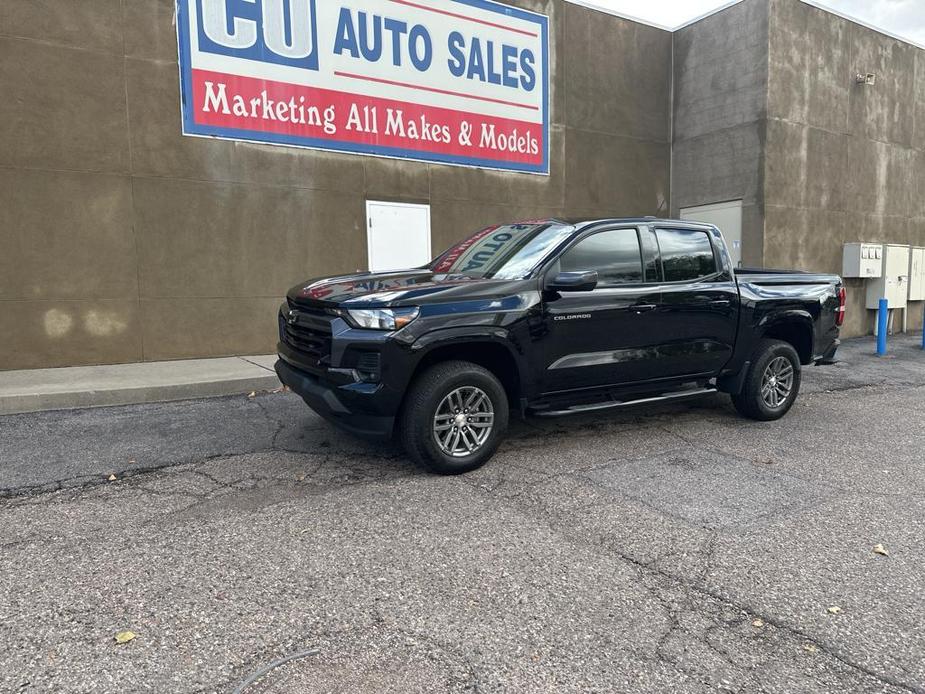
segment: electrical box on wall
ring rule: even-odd
[[[882,270],[880,278],[870,280],[867,284],[867,295],[866,308],[871,309],[878,309],[880,297],[888,300],[890,309],[906,307],[909,288],[910,247],[902,245],[883,245],[881,255]]]
[[[909,286],[909,301],[921,301],[925,300],[925,248],[911,248],[910,261]]]
[[[843,263],[842,278],[878,278],[882,276],[882,252],[883,246],[879,244],[863,243],[851,243],[845,245],[843,251]]]

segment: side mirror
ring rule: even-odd
[[[563,292],[586,292],[595,289],[599,281],[598,271],[582,271],[580,272],[561,272],[552,279],[547,282],[546,289],[550,291]]]

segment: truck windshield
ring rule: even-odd
[[[530,222],[487,227],[449,249],[429,265],[434,274],[453,275],[463,275],[476,278],[523,279],[556,248],[571,235],[575,227],[563,223],[545,221],[541,223]]]

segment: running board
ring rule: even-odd
[[[660,396],[624,401],[583,405],[578,405],[562,410],[533,412],[534,416],[545,417],[557,417],[603,410],[646,404],[667,402],[692,397],[718,393],[717,389],[713,387],[666,394]]]

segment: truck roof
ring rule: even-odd
[[[576,217],[550,218],[544,221],[568,224],[581,227],[605,223],[610,224],[655,223],[668,224],[680,224],[704,227],[708,227],[712,225],[701,222],[663,218],[659,218],[652,216],[644,217]]]

